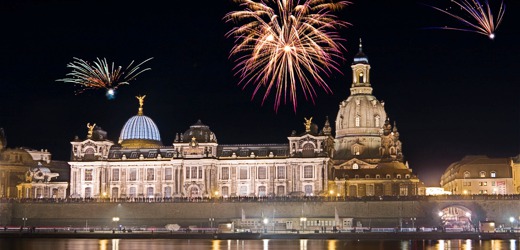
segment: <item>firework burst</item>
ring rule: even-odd
[[[467,28],[445,27],[440,27],[440,29],[455,30],[473,32],[485,35],[492,39],[495,37],[495,32],[502,21],[505,10],[505,5],[502,0],[498,6],[499,9],[496,16],[494,16],[488,0],[483,0],[483,4],[478,0],[450,0],[459,8],[460,8],[464,15],[459,15],[437,7],[429,6],[463,23]]]
[[[223,20],[237,24],[225,36],[235,38],[235,44],[231,50],[230,57],[236,57],[234,70],[241,78],[239,83],[244,88],[248,85],[255,85],[252,100],[260,90],[265,89],[262,105],[273,90],[275,93],[274,108],[277,112],[283,98],[285,104],[287,100],[291,100],[295,113],[297,106],[297,92],[302,92],[306,100],[311,99],[313,103],[316,95],[315,85],[322,88],[328,93],[332,92],[321,74],[328,76],[333,71],[338,71],[339,61],[344,60],[342,51],[346,51],[340,42],[345,41],[340,36],[338,30],[350,24],[340,20],[333,13],[351,3],[346,1],[318,0],[234,0],[244,9],[227,13]]]
[[[150,68],[139,70],[144,63],[152,59],[151,57],[133,67],[134,60],[124,69],[120,66],[115,67],[114,63],[109,64],[106,59],[107,58],[101,59],[97,58],[92,64],[84,60],[75,57],[73,62],[66,65],[73,70],[67,74],[68,78],[58,79],[57,81],[79,85],[81,88],[76,92],[78,94],[90,89],[106,89],[106,95],[109,100],[115,98],[115,94],[118,87],[122,85],[126,85],[144,71],[150,70]]]

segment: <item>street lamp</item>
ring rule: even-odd
[[[412,219],[411,217],[412,227],[412,229],[413,227],[415,231],[415,223],[416,219],[414,216]]]
[[[210,224],[210,228],[214,228],[213,227],[214,218],[209,218]]]
[[[27,219],[29,219],[27,217],[23,217],[22,219],[23,223],[23,227],[25,228]]]
[[[269,219],[268,218],[264,218],[263,220],[264,228],[264,233],[267,233],[267,224],[269,223]]]
[[[333,190],[329,190],[329,195],[330,193],[329,200],[332,201],[332,199],[334,192]]]
[[[509,220],[511,224],[511,231],[513,231],[513,223],[515,220],[515,218],[511,216],[509,219]]]

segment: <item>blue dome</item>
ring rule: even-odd
[[[119,142],[122,146],[127,147],[139,147],[160,146],[162,145],[159,131],[156,125],[151,118],[140,114],[130,118],[126,123],[121,131]]]

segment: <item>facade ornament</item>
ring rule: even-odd
[[[310,132],[311,130],[311,126],[313,117],[312,117],[309,119],[308,119],[304,117],[305,121],[304,126],[305,124],[305,132]]]
[[[91,123],[87,123],[88,132],[87,137],[89,139],[91,139],[93,134],[93,129],[94,129],[96,125],[95,123],[92,125],[89,124]]]
[[[139,102],[139,106],[138,115],[143,115],[143,110],[144,100],[146,96],[147,95],[142,95],[144,96],[136,96],[136,98],[137,98]]]

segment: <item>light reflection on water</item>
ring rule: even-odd
[[[502,250],[519,250],[519,241],[514,239],[510,240],[485,240],[480,241],[464,240],[402,240],[319,240],[297,239],[285,240],[281,239],[247,240],[217,240],[189,239],[182,240],[178,239],[104,239],[100,240],[94,239],[0,239],[0,249],[21,250],[127,250],[163,250],[167,249],[186,250],[196,250],[200,249],[217,250],[271,250],[275,249],[290,250],[310,250],[371,249],[396,249],[406,250],[411,249],[444,250],[458,249],[463,250],[483,249]]]

